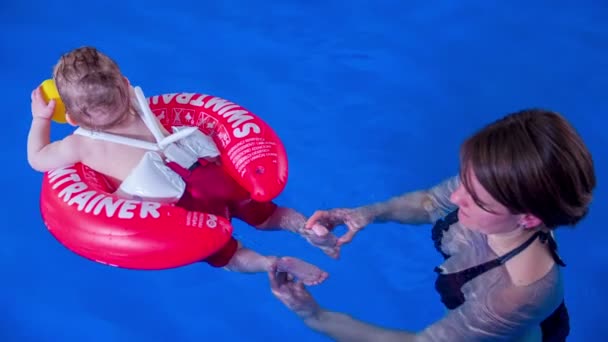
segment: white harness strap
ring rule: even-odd
[[[74,133],[92,138],[126,145],[145,149],[151,151],[162,151],[167,159],[174,162],[187,169],[191,166],[198,160],[199,156],[188,149],[181,148],[177,142],[196,132],[200,132],[197,127],[189,127],[178,130],[166,137],[163,134],[156,120],[154,115],[148,106],[147,101],[140,87],[135,87],[134,91],[136,99],[132,102],[142,120],[155,138],[156,143],[147,142],[114,134],[102,132],[90,131],[83,128],[78,128]]]
[[[102,140],[110,142],[117,143],[130,146],[139,148],[151,151],[160,151],[159,146],[155,143],[145,141],[122,136],[114,134],[97,131],[93,131],[89,130],[79,127],[73,132],[76,134],[88,137],[93,139]]]
[[[160,155],[156,152],[146,152],[138,164],[123,181],[120,185],[115,194],[121,197],[142,200],[152,200],[164,203],[175,203],[181,198],[185,190],[186,184],[182,178],[165,164]]]
[[[162,152],[167,160],[174,162],[186,169],[190,168],[199,158],[219,156],[219,151],[212,138],[205,135],[196,127],[173,127],[173,133],[166,137],[163,134],[154,115],[148,106],[147,101],[140,87],[135,87],[134,91],[136,99],[132,102],[146,126],[155,137],[156,143],[145,141],[104,132],[92,131],[80,127],[73,133],[87,137],[149,150],[136,167],[122,183],[115,193],[121,196],[165,202],[174,202],[180,199],[185,188],[185,184],[182,178],[165,164],[158,152]]]

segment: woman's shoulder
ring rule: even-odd
[[[559,279],[559,269],[552,255],[545,244],[537,240],[532,245],[510,260],[506,262],[505,266],[511,282],[514,286],[519,287],[534,286],[535,283],[552,282],[557,282]]]
[[[558,265],[554,263],[546,272],[529,272],[518,270],[511,270],[507,267],[505,283],[498,291],[491,294],[495,307],[497,312],[501,312],[506,315],[520,315],[544,317],[551,313],[562,301],[564,296],[563,282],[561,276],[560,270]]]
[[[452,177],[445,179],[438,184],[428,189],[426,192],[428,199],[424,206],[430,218],[432,223],[434,223],[447,215],[457,209],[457,207],[450,199],[451,194],[457,189],[460,183],[458,176],[452,176]]]

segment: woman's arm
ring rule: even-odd
[[[291,278],[284,272],[278,272],[275,263],[268,274],[272,293],[292,311],[305,322],[308,327],[335,340],[343,342],[351,341],[356,342],[371,341],[375,342],[408,341],[413,341],[415,336],[414,334],[407,332],[382,328],[356,320],[345,314],[325,310],[320,307],[316,301],[301,282],[297,282]]]
[[[459,177],[452,177],[445,180],[439,184],[429,189],[406,193],[400,196],[394,197],[385,202],[373,204],[358,208],[367,213],[372,218],[372,222],[394,222],[413,225],[432,223],[456,207],[450,200],[451,195],[459,185]]]
[[[350,242],[356,234],[368,225],[375,222],[396,222],[406,224],[416,225],[432,223],[456,208],[450,200],[451,195],[459,185],[459,177],[452,177],[430,189],[411,192],[390,199],[386,201],[355,208],[340,208],[316,211],[306,222],[306,228],[318,231],[332,231],[335,227],[345,224],[349,230],[338,239],[338,247]]]
[[[393,222],[413,225],[430,223],[431,219],[429,213],[429,209],[432,208],[433,202],[431,197],[428,191],[416,191],[394,197],[384,202],[380,202],[361,207],[354,209],[361,211],[365,216],[369,217],[370,223],[374,223]]]
[[[365,342],[369,341],[380,342],[405,341],[435,342],[504,341],[520,340],[538,333],[540,322],[551,314],[563,299],[561,292],[553,282],[543,283],[525,287],[492,288],[474,298],[468,298],[466,302],[459,307],[448,312],[444,317],[416,333],[379,327],[355,319],[345,314],[323,310],[302,283],[295,281],[283,272],[278,272],[274,264],[269,274],[271,291],[285,306],[303,320],[308,327],[337,341],[344,342]]]
[[[329,337],[337,341],[344,342],[405,342],[414,341],[415,334],[406,331],[386,329],[357,320],[346,314],[321,310],[316,316],[308,318],[304,320],[305,324],[312,329]]]

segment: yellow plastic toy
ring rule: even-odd
[[[47,102],[54,98],[56,103],[53,115],[52,120],[58,123],[66,123],[66,113],[65,106],[61,99],[53,79],[48,79],[41,83],[41,88],[43,97]]]

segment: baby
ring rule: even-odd
[[[63,55],[53,70],[53,77],[66,109],[66,119],[69,124],[79,127],[74,133],[56,142],[50,142],[50,121],[55,105],[53,99],[47,103],[43,98],[39,87],[32,91],[32,122],[28,137],[28,161],[33,169],[43,172],[80,162],[103,174],[117,187],[117,194],[128,196],[129,192],[125,184],[137,177],[135,170],[145,167],[153,167],[165,174],[180,179],[182,187],[175,190],[177,205],[186,209],[205,212],[230,219],[236,217],[260,230],[285,230],[297,233],[332,257],[338,257],[335,235],[318,236],[311,230],[304,228],[306,220],[304,216],[292,209],[279,206],[273,202],[258,202],[250,198],[249,193],[224,171],[217,161],[216,154],[203,151],[189,162],[168,149],[157,152],[146,151],[145,144],[128,143],[129,141],[157,143],[154,130],[165,137],[172,135],[155,119],[151,122],[144,122],[141,112],[147,108],[138,107],[134,97],[134,91],[114,61],[93,47],[82,47]],[[244,247],[232,237],[225,246],[204,261],[213,266],[244,273],[268,272],[276,262],[279,269],[309,285],[319,284],[327,278],[328,274],[315,266],[293,257],[264,256]],[[199,139],[190,146],[201,146],[200,139],[210,139],[197,130],[182,135],[184,144]],[[172,180],[164,182],[175,187],[176,182]]]

